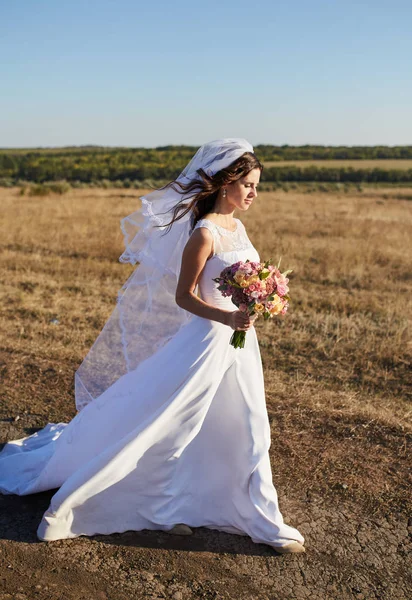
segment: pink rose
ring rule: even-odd
[[[244,263],[239,267],[239,271],[240,271],[245,274],[250,274],[252,271],[252,267],[251,269],[250,263]]]
[[[288,287],[284,285],[280,284],[277,285],[277,290],[276,290],[278,295],[280,296],[284,296],[286,295],[288,291]]]
[[[277,291],[278,295],[283,296],[287,294],[289,290],[287,283],[289,282],[288,278],[287,278],[280,274],[279,276],[275,275],[275,280],[277,288]]]

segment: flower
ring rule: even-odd
[[[239,266],[239,271],[245,274],[245,275],[249,275],[252,274],[253,270],[250,263],[244,263]]]
[[[258,283],[260,280],[258,276],[259,275],[252,275],[252,276],[248,278],[248,281],[249,285],[253,283]]]
[[[271,302],[271,307],[269,311],[272,317],[280,313],[284,308],[284,304],[281,298],[276,294],[275,294],[274,298]]]
[[[256,303],[254,306],[254,311],[257,313],[261,313],[265,311],[265,307],[264,305],[260,303]]]
[[[277,292],[280,296],[283,296],[287,294],[289,290],[288,284],[289,280],[288,278],[281,274],[277,275],[275,275],[275,279]]]
[[[272,265],[267,262],[248,261],[239,261],[223,269],[219,277],[212,279],[219,285],[218,289],[224,297],[231,297],[233,304],[246,313],[264,314],[265,318],[287,313],[288,305],[287,294],[289,290],[287,276],[291,271],[280,272],[279,268]],[[246,334],[244,331],[235,331],[229,343],[236,348],[243,348]]]

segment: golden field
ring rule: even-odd
[[[278,167],[295,166],[303,168],[311,166],[315,166],[319,168],[342,168],[346,167],[356,169],[372,169],[376,168],[401,170],[412,169],[412,159],[337,159],[327,160],[323,160],[300,160],[278,161],[265,161],[264,165],[267,167]]]
[[[381,598],[406,599],[411,582],[406,561],[407,538],[403,534],[411,505],[409,461],[412,430],[410,401],[411,387],[412,202],[412,189],[390,187],[340,193],[262,192],[247,214],[239,215],[262,259],[282,260],[281,267],[293,269],[290,285],[292,301],[289,313],[275,322],[257,322],[265,375],[268,410],[272,428],[271,463],[284,515],[306,535],[308,550],[305,556],[289,561],[291,580],[299,576],[300,563],[307,571],[305,587],[313,591],[311,598]],[[1,365],[5,390],[0,402],[3,441],[25,435],[49,422],[67,421],[74,416],[73,374],[114,308],[117,291],[133,269],[117,262],[124,247],[118,221],[138,207],[140,191],[129,189],[75,189],[62,196],[30,197],[13,188],[0,190],[1,215],[1,339]],[[268,550],[254,551],[256,545],[238,536],[216,538],[210,531],[201,535],[202,553],[188,545],[165,557],[164,534],[157,545],[142,544],[142,534],[136,533],[136,547],[124,549],[123,536],[102,536],[97,538],[102,553],[117,544],[121,565],[147,560],[144,552],[151,548],[151,560],[162,560],[181,573],[182,600],[206,596],[185,594],[191,577],[204,582],[204,572],[228,566],[214,587],[220,594],[214,598],[303,598],[297,587],[290,597],[282,587],[291,584],[276,560],[266,569],[273,557]],[[64,559],[68,560],[76,542],[86,569],[93,542],[84,537],[71,545]],[[28,549],[10,550],[23,566],[34,544],[26,544]],[[39,551],[38,560],[64,560],[62,556]],[[357,573],[352,582],[363,596],[352,593],[348,578],[356,563]],[[118,585],[116,599],[134,592]],[[212,550],[220,539],[224,550]],[[68,548],[64,541],[51,548]],[[223,560],[216,567],[214,552]],[[240,572],[250,576],[241,583]],[[12,506],[3,498],[7,511]]]

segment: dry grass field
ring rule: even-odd
[[[351,167],[354,169],[372,169],[376,168],[385,169],[399,169],[403,170],[408,169],[412,169],[412,159],[341,159],[343,160],[334,159],[332,160],[312,160],[268,161],[264,163],[266,167],[273,167],[296,166],[304,168],[311,166],[315,166],[321,168],[332,168]]]
[[[412,596],[408,518],[411,507],[410,448],[412,432],[410,400],[411,384],[412,202],[412,189],[381,188],[343,194],[333,193],[262,192],[252,209],[241,217],[262,258],[282,259],[283,268],[292,268],[290,313],[275,323],[257,323],[265,375],[268,409],[272,428],[271,463],[284,518],[301,530],[307,541],[307,554],[282,556],[250,540],[200,528],[191,537],[177,539],[159,532],[136,532],[39,544],[34,533],[53,492],[24,497],[1,496],[0,599],[123,599],[138,598],[270,600],[314,599],[405,600]],[[138,207],[138,190],[73,190],[62,196],[30,197],[13,188],[0,190],[1,215],[1,370],[4,389],[0,402],[0,442],[26,435],[50,422],[66,421],[74,416],[73,374],[114,307],[117,292],[133,268],[117,262],[123,246],[118,220]]]

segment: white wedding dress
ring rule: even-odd
[[[248,536],[255,542],[279,547],[296,540],[303,543],[304,539],[298,530],[284,523],[273,482],[269,458],[270,430],[265,400],[262,364],[255,329],[247,331],[245,349],[235,349],[229,343],[233,330],[225,325],[193,315],[173,338],[134,370],[124,375],[76,415],[70,423],[50,424],[32,436],[7,443],[0,455],[0,493],[25,495],[58,488],[38,528],[38,536],[42,541],[144,529],[169,530],[178,522]],[[201,298],[215,306],[235,311],[230,298],[222,297],[213,278],[218,276],[224,267],[240,260],[260,260],[240,220],[236,220],[237,228],[233,233],[203,218],[196,226],[209,228],[214,237],[214,255],[207,261],[198,285]]]

